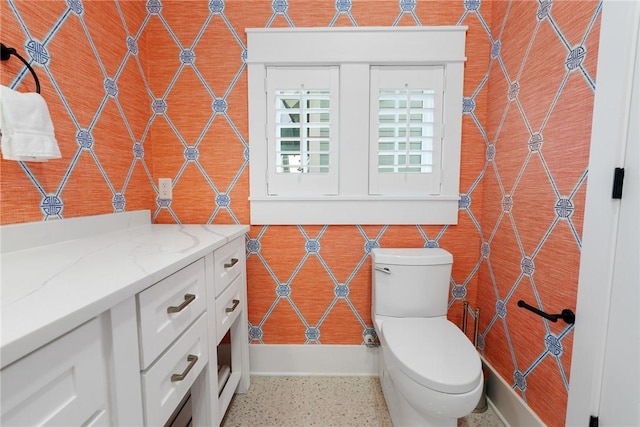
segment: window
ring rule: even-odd
[[[273,91],[275,98],[275,124],[274,143],[268,146],[276,149],[275,158],[275,166],[269,169],[279,173],[329,173],[330,121],[330,90],[308,90],[303,86],[299,89],[279,90]]]
[[[252,224],[456,224],[458,209],[465,27],[442,27],[342,28],[294,28],[248,29],[249,131],[250,153],[250,199]]]
[[[443,79],[443,67],[377,67],[371,67],[370,76],[371,93],[370,97],[371,103],[370,154],[369,181],[370,189],[369,194],[424,195],[436,195],[440,193],[440,157],[442,141]]]
[[[338,67],[308,67],[304,68],[274,67],[267,67],[267,135],[267,194],[271,196],[286,195],[338,195],[338,160],[339,134],[337,126],[339,113]]]

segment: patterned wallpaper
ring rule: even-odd
[[[543,0],[507,1],[455,0],[274,0],[68,1],[1,0],[1,41],[22,51],[38,72],[64,158],[46,163],[0,162],[0,219],[2,224],[150,208],[156,223],[249,223],[246,55],[245,27],[321,26],[468,25],[465,77],[460,211],[458,226],[255,226],[247,236],[250,336],[252,343],[329,344],[361,344],[371,330],[370,305],[371,290],[369,250],[374,247],[443,247],[454,253],[449,318],[459,324],[464,299],[480,309],[480,348],[489,361],[548,425],[564,425],[573,327],[546,321],[515,306],[519,298],[552,313],[575,306],[601,6],[598,1]],[[16,59],[0,65],[1,83],[22,91],[34,90],[32,79]],[[158,200],[156,183],[158,177],[171,177],[174,184],[172,201]]]
[[[143,144],[148,138],[147,124],[151,115],[143,70],[147,64],[138,55],[138,46],[145,46],[146,34],[134,39],[148,13],[137,2],[59,1],[1,1],[2,23],[0,34],[2,43],[15,49],[31,62],[41,82],[42,94],[47,101],[63,159],[42,163],[0,161],[0,215],[2,224],[140,209],[150,209],[154,204],[151,163],[151,144]],[[34,91],[35,85],[31,76],[17,59],[13,57],[0,65],[1,83],[21,91]]]
[[[486,168],[483,177],[482,244],[477,305],[481,308],[479,347],[504,378],[544,421],[551,425],[564,425],[574,327],[563,322],[552,323],[517,306],[517,301],[522,300],[549,313],[559,313],[565,308],[575,310],[595,80],[601,2],[492,2],[491,32],[495,38],[491,52],[492,59],[489,74],[489,111],[487,122]]]

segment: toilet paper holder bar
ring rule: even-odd
[[[40,83],[36,73],[28,61],[24,58],[17,52],[15,48],[5,46],[3,43],[0,43],[0,60],[4,61],[9,60],[11,55],[13,55],[21,61],[31,73],[35,81],[36,89],[36,93],[40,94]]]
[[[568,309],[563,309],[560,314],[549,314],[542,311],[528,304],[524,300],[519,300],[517,303],[518,307],[524,308],[549,320],[556,323],[558,319],[562,319],[568,324],[575,324],[575,315],[572,310]]]
[[[474,313],[474,337],[473,341],[474,347],[478,347],[479,327],[479,320],[480,308],[476,308]],[[461,331],[466,335],[467,331],[467,322],[469,306],[469,302],[464,300],[463,304],[462,325]]]

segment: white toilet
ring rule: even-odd
[[[469,414],[476,406],[481,396],[483,385],[481,361],[476,349],[460,329],[446,318],[449,290],[449,282],[453,259],[451,253],[439,248],[417,249],[388,249],[374,248],[372,252],[373,263],[372,316],[375,328],[381,344],[380,379],[385,399],[395,427],[414,426],[456,426],[458,418]]]

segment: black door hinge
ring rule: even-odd
[[[615,168],[614,175],[614,179],[612,193],[612,199],[622,199],[622,193],[624,177],[624,168]]]
[[[599,419],[598,416],[590,416],[589,425],[589,427],[598,427],[599,423]]]

